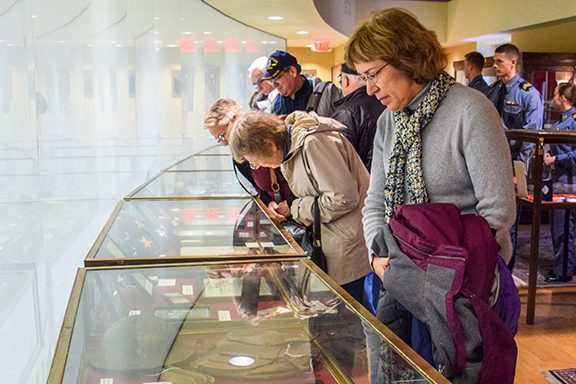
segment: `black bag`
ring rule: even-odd
[[[322,249],[321,234],[321,228],[320,215],[318,203],[318,195],[314,199],[314,203],[313,207],[314,211],[314,221],[312,225],[306,228],[306,235],[302,241],[301,246],[308,254],[313,262],[325,272],[327,272],[327,264],[326,257]]]

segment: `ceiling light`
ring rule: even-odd
[[[204,31],[203,34],[205,35],[209,35],[213,32],[208,31]]]
[[[284,19],[284,17],[280,16],[269,16],[268,19],[271,20],[275,21],[279,21]]]
[[[310,33],[307,31],[297,31],[296,34],[301,35],[305,35]]]
[[[190,35],[193,33],[189,31],[185,31],[181,33],[184,35]]]

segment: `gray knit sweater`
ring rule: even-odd
[[[423,157],[422,162],[425,181],[430,202],[449,202],[459,207],[462,213],[475,213],[485,218],[492,229],[496,231],[496,238],[502,249],[500,253],[506,262],[510,261],[512,251],[509,230],[515,219],[515,200],[510,152],[508,143],[497,112],[493,105],[483,94],[456,83],[450,88],[431,121],[422,132]],[[389,231],[384,212],[384,189],[390,154],[393,146],[395,128],[393,112],[387,109],[379,119],[374,144],[370,185],[363,212],[363,222],[366,241],[371,255],[387,257],[388,249],[384,234]],[[414,110],[422,100],[429,84],[412,101],[407,108]]]

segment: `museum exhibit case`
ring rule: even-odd
[[[234,170],[215,170],[211,171],[164,172],[153,178],[128,195],[125,199],[174,198],[209,197],[229,198],[232,197],[248,197],[256,193],[249,193],[251,186],[246,183],[240,183]]]
[[[231,155],[224,155],[198,154],[186,158],[170,167],[165,170],[167,172],[190,171],[203,171],[226,170],[233,170],[233,161]]]
[[[209,263],[79,269],[56,350],[48,383],[122,384],[127,383],[330,383],[367,383],[371,374],[379,376],[385,383],[449,383],[446,379],[379,322],[309,260],[291,260],[279,258],[273,261],[215,262]]]
[[[227,146],[219,145],[215,145],[199,152],[196,154],[203,155],[231,155],[231,152],[229,147]]]
[[[196,261],[225,259],[266,258],[282,256],[295,257],[305,257],[305,253],[283,229],[279,229],[266,214],[260,201],[250,198],[223,199],[167,200],[124,200],[119,202],[85,260],[85,266],[124,264],[136,264]]]

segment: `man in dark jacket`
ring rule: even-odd
[[[372,156],[372,152],[377,120],[386,107],[373,96],[369,96],[366,92],[366,87],[359,81],[357,72],[345,64],[342,64],[339,79],[344,97],[334,103],[335,109],[334,113],[330,117],[344,124],[347,128],[344,134],[352,144],[361,158],[367,169],[370,171]]]

